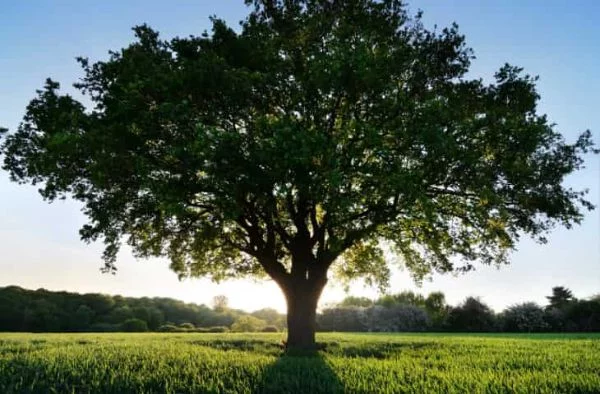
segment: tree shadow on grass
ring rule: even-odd
[[[321,354],[316,352],[305,355],[297,355],[293,356],[284,354],[279,357],[276,362],[268,366],[265,370],[253,393],[258,394],[331,394],[344,392],[344,387],[342,383]]]
[[[281,345],[271,340],[249,339],[244,340],[236,339],[226,339],[222,340],[195,340],[188,343],[209,347],[223,351],[241,351],[266,355],[277,356],[276,361],[266,367],[258,379],[254,380],[252,392],[258,394],[319,394],[344,393],[344,385],[332,369],[324,356],[351,358],[384,359],[392,359],[398,357],[405,352],[411,352],[439,348],[441,344],[434,342],[369,342],[358,345],[344,342],[330,341],[319,343],[321,350],[317,352],[291,355],[284,352]]]
[[[232,339],[222,340],[194,340],[189,343],[225,351],[242,351],[257,354],[276,356],[276,361],[265,368],[262,374],[255,382],[252,392],[258,394],[327,394],[344,393],[344,386],[324,358],[322,352],[295,353],[293,354],[285,353],[281,344],[273,341],[249,339],[244,340]]]
[[[261,340],[255,340],[251,339],[247,340],[230,339],[220,340],[212,340],[199,340],[189,341],[188,343],[201,346],[208,347],[223,351],[235,350],[272,355],[279,355],[282,353],[282,349],[281,345],[273,341]]]
[[[336,356],[355,358],[365,358],[386,359],[395,357],[400,355],[402,352],[428,349],[436,349],[440,347],[438,343],[428,342],[398,343],[396,342],[375,342],[357,346],[355,345],[341,345],[336,342],[331,342],[326,344],[326,353]]]

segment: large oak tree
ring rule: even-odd
[[[315,314],[318,300],[331,271],[343,278],[361,278],[385,288],[390,274],[383,251],[390,250],[417,280],[434,272],[469,271],[475,263],[503,264],[522,233],[541,241],[554,223],[569,227],[582,219],[582,209],[592,209],[583,192],[563,187],[563,178],[583,166],[582,155],[593,148],[590,133],[585,131],[573,144],[567,144],[544,115],[536,114],[536,80],[511,65],[502,66],[491,84],[465,77],[473,56],[456,26],[430,31],[397,0],[247,0],[252,10],[236,31],[214,17],[211,33],[163,41],[148,25],[134,27],[136,42],[96,63],[79,58],[85,76],[75,85],[92,103],[87,108],[73,97],[59,93],[59,84],[49,79],[29,105],[19,129],[5,137],[1,148],[5,168],[14,181],[41,184],[40,194],[48,200],[70,196],[82,202],[89,221],[80,231],[84,241],[104,240],[105,270],[113,271],[121,242],[126,241],[138,256],[167,256],[173,270],[182,276],[207,276],[217,280],[248,275],[268,275],[281,287],[288,304],[288,347],[313,348],[315,343]]]

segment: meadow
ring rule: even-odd
[[[600,393],[600,334],[540,334],[530,335],[487,334],[349,334],[323,333],[318,335],[318,341],[326,345],[325,349],[312,356],[284,356],[280,346],[284,334],[154,334],[38,334],[0,334],[0,393],[324,393]]]

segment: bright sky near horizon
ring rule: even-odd
[[[504,62],[524,67],[529,74],[539,75],[540,113],[545,113],[570,143],[583,131],[591,128],[596,144],[600,142],[600,1],[556,1],[456,0],[450,1],[410,1],[410,10],[423,9],[426,25],[444,27],[456,20],[477,58],[471,68],[471,77],[489,79]],[[71,86],[82,74],[74,58],[81,55],[94,60],[106,59],[107,51],[122,48],[132,41],[132,26],[146,22],[164,37],[198,35],[210,27],[208,16],[217,15],[235,28],[248,11],[242,0],[174,1],[170,2],[142,0],[89,2],[72,0],[21,1],[4,0],[0,9],[0,125],[15,130],[29,101],[48,76],[58,81],[66,91],[73,92]],[[78,230],[85,221],[78,203],[67,200],[48,205],[37,193],[35,187],[13,184],[0,170],[0,286],[17,285],[27,288],[120,294],[128,296],[167,296],[190,302],[210,304],[213,295],[226,294],[232,307],[252,310],[267,306],[285,310],[284,299],[275,283],[242,280],[217,284],[197,279],[179,282],[165,260],[135,260],[127,249],[120,254],[116,276],[100,274],[102,244],[87,245],[79,240]],[[543,304],[552,286],[563,285],[572,289],[576,296],[583,298],[600,292],[600,209],[587,213],[583,224],[571,230],[558,228],[550,234],[548,245],[538,245],[525,238],[520,242],[510,265],[499,269],[479,266],[477,271],[457,277],[437,275],[417,289],[406,272],[399,271],[394,274],[391,292],[409,289],[425,293],[442,290],[452,305],[471,295],[479,296],[497,311],[516,302],[533,301]],[[567,183],[577,189],[589,188],[588,200],[600,206],[600,156],[587,156],[586,169],[568,178]],[[341,287],[330,284],[324,293],[321,305],[342,299],[345,295]],[[353,295],[378,296],[375,290],[356,285],[350,290]]]

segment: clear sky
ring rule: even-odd
[[[528,73],[539,76],[540,112],[546,113],[571,143],[582,130],[591,129],[596,143],[600,143],[600,1],[428,0],[410,2],[411,10],[423,9],[427,26],[445,27],[455,20],[477,57],[472,66],[472,76],[487,79],[505,62],[524,67]],[[0,125],[14,130],[22,117],[26,105],[47,77],[58,80],[66,90],[82,75],[74,59],[78,55],[88,56],[91,60],[105,59],[109,49],[119,49],[132,41],[131,26],[146,22],[165,37],[197,35],[209,27],[208,16],[217,15],[235,26],[248,12],[242,0],[106,1],[55,0],[35,1],[3,0],[1,5],[0,42]],[[5,173],[0,172],[0,285],[19,285],[23,287],[142,296],[169,296],[191,302],[209,303],[214,295],[225,294],[233,307],[251,310],[266,306],[284,310],[284,299],[273,282],[236,281],[217,285],[204,280],[186,280],[180,283],[163,260],[135,260],[126,249],[120,254],[117,275],[104,275],[99,272],[102,244],[86,245],[79,240],[78,229],[85,221],[78,204],[71,201],[60,201],[50,205],[42,201],[35,188],[10,183]],[[395,272],[391,291],[410,289],[425,292],[442,290],[453,305],[470,295],[478,295],[496,310],[521,301],[534,301],[543,304],[552,286],[563,285],[572,289],[575,295],[582,298],[600,292],[600,214],[598,209],[587,214],[582,225],[571,230],[557,229],[550,234],[548,244],[540,246],[524,238],[512,256],[512,265],[499,269],[480,267],[476,272],[461,276],[436,276],[417,290],[405,272]],[[600,206],[600,161],[598,156],[587,157],[587,168],[566,181],[577,189],[589,188],[589,201]],[[344,298],[341,288],[329,285],[324,293],[321,305]],[[350,292],[356,295],[377,296],[374,290],[356,284]]]

